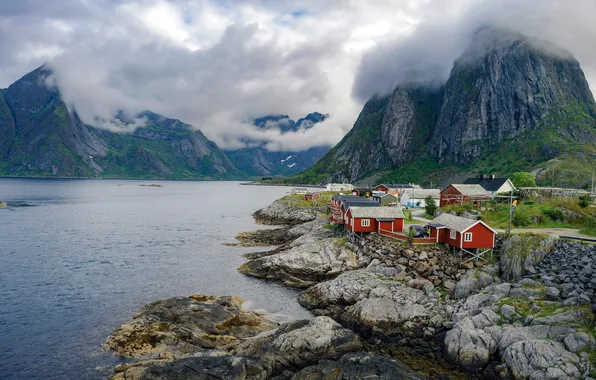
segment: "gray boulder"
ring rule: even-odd
[[[462,299],[467,297],[473,294],[478,292],[487,286],[500,281],[499,279],[484,271],[479,269],[474,269],[466,272],[457,283],[455,287],[454,294],[455,299]]]
[[[508,366],[513,376],[520,379],[578,379],[584,374],[588,367],[587,363],[575,354],[567,351],[561,343],[550,340],[525,340],[511,344],[502,354],[501,358]]]
[[[500,266],[501,270],[501,278],[505,281],[520,281],[527,268],[534,267],[542,261],[545,256],[553,250],[554,246],[554,240],[550,235],[536,234],[520,234],[516,235],[512,235],[504,241],[501,250]]]

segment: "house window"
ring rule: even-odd
[[[370,219],[362,219],[361,222],[361,226],[364,227],[369,227],[370,225]]]
[[[450,230],[450,239],[456,239],[457,234],[455,230]]]
[[[472,233],[470,232],[468,232],[464,234],[464,241],[467,242],[471,242],[472,240]]]

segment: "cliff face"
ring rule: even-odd
[[[404,164],[413,158],[424,155],[427,144],[432,132],[432,127],[436,121],[443,96],[443,88],[402,86],[395,89],[390,96],[372,98],[365,105],[352,130],[326,155],[311,169],[318,174],[328,171],[333,181],[355,181],[367,173],[373,171]]]
[[[573,107],[578,105],[593,116],[595,111],[593,98],[579,63],[566,52],[551,52],[556,48],[549,46],[538,46],[539,42],[518,34],[487,28],[477,32],[473,43],[455,63],[446,87],[444,100],[430,146],[430,153],[440,159],[461,163],[474,162],[483,156],[489,148],[497,146],[503,140],[510,139],[545,125],[545,119],[552,112],[565,107]]]
[[[472,170],[492,170],[506,175],[519,170],[532,170],[552,159],[575,161],[579,159],[586,163],[596,162],[596,105],[580,65],[570,54],[547,43],[505,30],[484,27],[475,34],[472,44],[455,62],[448,81],[440,88],[418,85],[414,86],[400,85],[388,96],[373,98],[366,103],[352,130],[310,170],[301,175],[301,180],[355,181],[378,170],[390,170],[408,173],[436,170],[436,166],[420,165],[420,162],[433,162],[437,165],[455,165]],[[415,180],[410,178],[395,178],[402,181]]]
[[[28,74],[0,93],[0,175],[23,176],[43,176],[86,177],[94,176],[125,177],[204,178],[230,178],[239,173],[222,151],[199,131],[192,131],[190,126],[179,121],[148,112],[138,115],[147,119],[145,127],[136,129],[133,134],[120,134],[94,128],[84,124],[75,112],[70,112],[63,101],[58,90],[46,82],[50,72],[42,67]]]

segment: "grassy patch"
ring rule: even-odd
[[[336,192],[320,192],[318,198],[311,200],[305,200],[304,194],[294,194],[286,195],[280,199],[289,202],[291,206],[298,207],[322,207],[328,204],[333,196],[337,194]]]
[[[343,237],[338,239],[337,239],[334,244],[335,247],[338,248],[342,247],[346,245],[348,241],[348,237]]]

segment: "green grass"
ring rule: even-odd
[[[292,206],[297,207],[322,207],[328,204],[333,196],[337,194],[337,192],[320,192],[320,197],[316,199],[312,200],[304,200],[304,194],[293,194],[287,195],[281,198],[281,200],[288,201]]]
[[[596,237],[596,208],[590,207],[582,208],[577,200],[548,199],[539,203],[535,200],[521,201],[516,208],[512,222],[513,227],[518,228],[565,228],[578,229],[582,233]],[[492,227],[495,228],[507,229],[509,224],[509,204],[498,204],[493,202],[489,202],[485,210],[481,210],[481,219]],[[447,213],[453,211],[460,215],[467,211],[473,210],[474,206],[470,203],[450,205],[441,209]],[[565,215],[566,212],[576,214],[576,218],[569,217]]]

